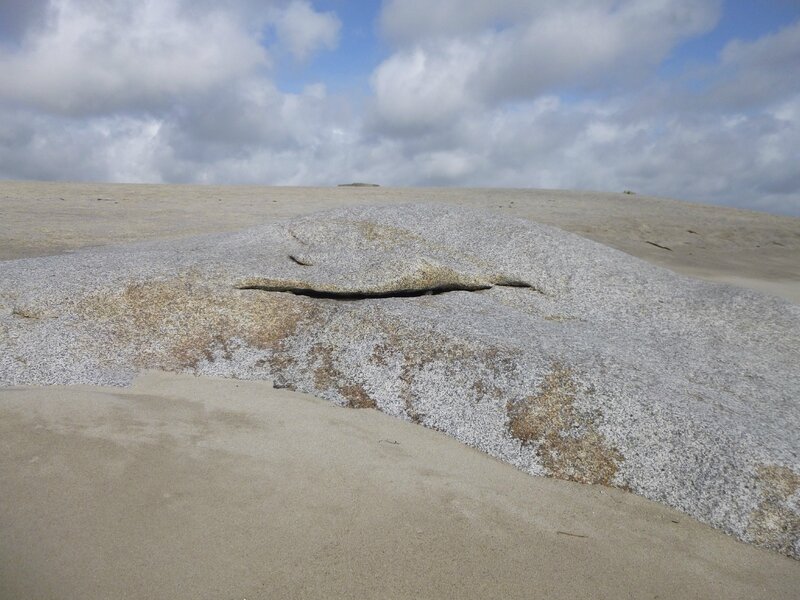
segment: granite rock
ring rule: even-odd
[[[126,386],[140,369],[162,369],[236,378],[263,379],[355,408],[369,407],[437,429],[530,473],[622,488],[681,510],[744,541],[800,558],[800,306],[745,290],[689,279],[561,230],[482,211],[415,205],[337,210],[229,234],[83,250],[73,254],[0,263],[0,385],[84,383]]]

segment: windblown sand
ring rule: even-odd
[[[747,546],[663,506],[618,490],[531,477],[440,434],[370,411],[351,411],[261,383],[216,380],[149,373],[127,390],[83,387],[7,389],[0,391],[0,598],[167,598],[389,597],[624,598],[660,597],[793,598],[800,587],[800,565],[789,558]],[[0,259],[67,252],[83,246],[234,230],[277,218],[348,204],[384,204],[413,201],[463,203],[559,226],[683,273],[732,283],[800,301],[800,219],[612,194],[500,190],[329,189],[0,183]]]

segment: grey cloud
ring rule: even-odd
[[[790,94],[800,93],[800,19],[794,23],[773,34],[752,42],[733,41],[726,45],[721,54],[720,72],[715,78],[714,85],[709,95],[711,101],[741,110],[785,97]]]
[[[633,190],[644,193],[757,208],[800,215],[800,91],[791,75],[796,48],[794,28],[753,42],[732,44],[702,74],[707,87],[702,95],[679,82],[656,80],[650,67],[677,39],[708,26],[716,5],[665,0],[659,3],[569,2],[562,5],[523,2],[475,3],[476,13],[449,24],[438,24],[458,2],[446,0],[431,7],[431,27],[417,36],[397,30],[397,51],[372,75],[375,97],[367,99],[368,115],[360,114],[361,100],[329,94],[322,85],[312,85],[299,94],[284,93],[271,81],[259,35],[289,2],[262,3],[247,0],[226,4],[165,0],[159,3],[127,3],[87,47],[66,45],[54,28],[39,44],[65,50],[62,63],[38,48],[36,26],[27,24],[27,55],[0,49],[0,70],[33,66],[12,89],[0,90],[0,178],[295,184],[327,185],[363,179],[389,185],[460,185]],[[591,39],[591,24],[576,26],[562,45],[539,31],[559,14],[566,20],[577,8],[610,9],[608,39]],[[615,77],[619,64],[651,74],[631,90],[601,81],[593,100],[567,101],[558,96],[564,85],[591,86],[598,79]],[[628,58],[646,42],[634,29],[654,18],[663,27],[647,56]],[[139,53],[129,37],[143,30],[155,47],[165,31],[174,43],[163,53]],[[741,90],[758,86],[761,78],[774,82],[767,93],[742,101]],[[583,36],[594,57],[592,74],[583,65],[586,48],[570,48]],[[113,12],[120,2],[97,2],[79,14],[91,16],[98,5]],[[517,46],[500,44],[504,36],[518,43],[523,61],[516,64],[510,54]],[[205,44],[213,22],[225,33]],[[631,17],[620,16],[623,5],[637,9]],[[408,7],[414,3],[397,0],[386,6]],[[72,33],[87,27],[68,20]],[[190,57],[195,64],[183,70],[183,57]],[[141,6],[155,6],[149,18]],[[119,28],[131,20],[127,33]],[[52,70],[63,63],[63,74]]]
[[[800,214],[800,188],[797,184],[800,79],[793,75],[798,63],[798,24],[754,42],[729,43],[716,64],[707,66],[701,74],[706,89],[701,93],[680,81],[660,82],[652,72],[676,42],[709,29],[718,18],[719,2],[570,2],[560,3],[472,2],[474,10],[459,14],[460,3],[445,1],[430,11],[415,10],[421,3],[410,0],[388,2],[382,25],[399,47],[373,74],[375,102],[368,126],[371,133],[395,141],[395,151],[417,167],[413,180],[421,183],[610,189],[635,189],[647,193]],[[557,96],[562,89],[592,89],[600,99],[592,103],[560,103]],[[501,26],[497,25],[512,14],[515,18]]]
[[[343,123],[348,117],[347,113],[337,108],[336,103],[328,99],[323,88],[311,87],[302,94],[284,94],[267,82],[253,79],[241,82],[229,89],[216,91],[188,101],[162,126],[161,141],[170,147],[174,156],[178,160],[200,164],[233,159],[244,159],[248,156],[265,152],[290,152],[300,156],[307,154],[316,146],[323,144],[330,132],[338,126],[343,129],[353,127],[350,122]]]
[[[450,1],[438,4],[430,12],[422,9],[422,1],[398,0],[389,4],[383,20],[385,27],[391,28],[393,20],[399,19],[402,27],[412,29],[410,23],[417,23],[422,31],[449,16],[451,24],[434,37],[423,35],[403,43],[374,73],[372,83],[375,92],[377,121],[394,134],[404,131],[415,133],[478,105],[490,109],[508,101],[528,99],[565,88],[618,89],[621,82],[639,81],[682,39],[706,31],[714,25],[718,17],[719,1],[676,0],[656,3],[640,0],[621,2],[589,2],[574,0],[561,3],[532,2],[523,6],[516,2],[471,2],[475,11],[462,28],[453,24],[463,23],[469,11]],[[521,16],[513,24],[498,30],[492,27],[494,20],[512,12]],[[470,33],[465,38],[462,29]]]
[[[478,71],[480,78],[474,83],[483,97],[496,102],[510,99],[530,97],[562,87],[602,89],[612,89],[620,83],[641,82],[680,40],[708,31],[718,19],[717,2],[693,2],[675,1],[667,3],[619,3],[605,9],[597,5],[570,11],[564,10],[539,17],[494,39]]]
[[[341,22],[333,12],[317,13],[307,0],[292,0],[289,4],[274,17],[274,26],[279,40],[298,61],[305,61],[320,48],[334,49],[338,43],[339,31],[341,27]]]
[[[714,115],[762,110],[770,106],[781,103],[800,93],[800,79],[797,66],[800,62],[800,19],[780,30],[749,42],[735,40],[727,44],[713,63],[692,66],[672,80],[651,82],[637,92],[640,97],[639,108],[644,113],[660,112],[673,114],[694,113],[704,113]]]
[[[302,60],[319,49],[334,47],[340,23],[332,13],[316,13],[308,2],[301,0],[255,3],[242,0],[226,4],[225,10],[206,2],[207,6],[182,0],[164,0],[141,3],[124,0],[57,0],[50,8],[46,27],[33,32],[25,30],[25,44],[15,49],[0,49],[0,77],[6,83],[0,90],[0,101],[21,107],[35,107],[43,111],[78,116],[164,110],[192,95],[225,87],[269,65],[269,57],[261,42],[264,28],[277,28],[279,41]],[[13,12],[17,21],[28,19],[27,11]],[[15,4],[6,10],[14,11],[18,8]],[[17,24],[15,31],[22,32],[21,25]]]
[[[0,175],[70,179],[94,179],[237,183],[256,182],[329,185],[352,179],[368,179],[388,185],[459,185],[632,190],[645,193],[763,209],[800,215],[800,191],[793,151],[800,146],[800,127],[765,114],[735,123],[690,116],[665,122],[654,116],[642,121],[629,118],[636,107],[625,103],[565,105],[552,96],[512,110],[465,113],[459,127],[431,133],[423,140],[359,136],[358,123],[347,111],[332,111],[330,101],[317,96],[283,98],[279,95],[272,100],[286,111],[263,115],[264,120],[286,120],[286,125],[276,130],[263,129],[256,140],[238,140],[178,119],[158,123],[144,119],[112,122],[101,119],[74,128],[60,116],[30,121],[30,115],[2,115],[4,121],[30,122],[22,131],[1,129]],[[225,123],[231,118],[217,114]]]
[[[244,75],[266,62],[266,55],[257,41],[243,34],[235,20],[220,12],[212,12],[194,20],[181,19],[181,5],[170,0],[154,3],[105,2],[79,3],[65,0],[59,3],[56,14],[46,32],[32,36],[19,52],[0,52],[0,77],[6,84],[0,90],[0,101],[25,107],[34,107],[43,111],[77,116],[141,110],[157,110],[186,95],[226,83]]]
[[[90,121],[76,120],[54,115],[44,115],[25,110],[0,109],[0,177],[22,179],[79,181],[84,180],[107,181],[158,181],[158,173],[152,167],[150,156],[152,152],[152,138],[159,124],[152,120],[129,117],[98,118]]]
[[[406,45],[432,38],[480,33],[487,28],[508,25],[519,19],[524,18],[547,9],[547,3],[530,0],[439,0],[435,2],[422,2],[418,0],[388,0],[384,5],[380,20],[381,27],[387,37],[397,44]]]
[[[433,184],[615,190],[632,189],[641,193],[759,209],[800,216],[800,182],[797,175],[800,122],[794,118],[765,113],[733,118],[728,115],[686,114],[679,116],[641,113],[635,99],[591,103],[563,104],[555,97],[545,97],[523,106],[464,114],[458,126],[442,131],[444,143],[429,142],[427,147],[396,140],[393,152],[404,159],[397,164],[415,166],[399,174],[417,184]],[[454,129],[462,134],[457,143],[450,143]],[[789,104],[800,114],[800,97]],[[454,164],[465,169],[454,173]],[[393,173],[383,173],[391,182]]]
[[[17,46],[33,30],[37,30],[44,26],[47,20],[47,11],[49,4],[49,0],[3,0],[0,4],[0,46]]]

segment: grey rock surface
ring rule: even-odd
[[[0,385],[87,383],[126,386],[141,369],[152,368],[249,379],[272,379],[276,385],[311,393],[347,407],[369,407],[437,429],[532,474],[620,487],[679,509],[747,542],[800,558],[800,306],[753,292],[689,279],[561,230],[479,211],[417,205],[339,210],[258,227],[237,233],[83,250],[70,255],[0,262]]]

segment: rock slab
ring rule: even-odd
[[[308,392],[353,409],[369,407],[437,429],[530,473],[622,488],[681,510],[744,541],[800,558],[800,306],[753,292],[684,278],[599,244],[550,227],[481,211],[417,205],[337,210],[229,234],[84,250],[65,256],[0,262],[0,385],[85,383],[127,386],[139,370],[151,368],[247,379],[273,379],[275,385]]]

